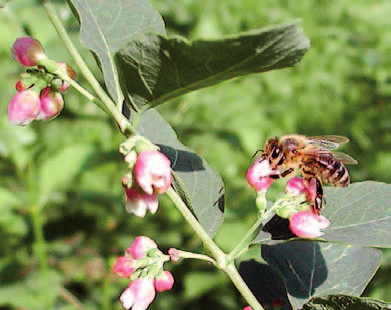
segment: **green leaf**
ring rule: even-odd
[[[353,245],[361,246],[384,247],[391,247],[391,185],[383,183],[370,181],[355,183],[346,188],[325,187],[325,197],[326,203],[322,214],[327,217],[330,222],[330,226],[325,230],[325,234],[320,239],[333,242],[341,242]],[[260,232],[252,243],[278,243],[285,239],[293,238],[295,236],[289,231],[288,220],[286,220],[274,217],[265,225],[264,230]],[[275,240],[271,240],[271,232]]]
[[[100,61],[98,64],[102,68],[108,90],[115,102],[121,102],[122,96],[118,81],[118,74],[113,59],[114,53],[127,42],[134,40],[148,32],[165,33],[163,20],[157,11],[153,9],[147,0],[130,0],[126,1],[116,0],[70,0],[73,4],[77,12],[81,24],[80,37],[81,42],[98,56]]]
[[[378,268],[381,262],[381,250],[370,248],[356,247],[347,245],[324,243],[297,241],[292,241],[271,246],[262,245],[262,256],[272,267],[276,268],[285,280],[289,298],[294,309],[298,309],[311,298],[315,296],[320,296],[328,294],[339,294],[360,295]]]
[[[147,104],[155,106],[179,96],[198,89],[206,87],[240,76],[294,66],[299,62],[304,54],[309,48],[309,42],[296,23],[250,32],[217,40],[197,40],[190,42],[178,37],[169,39],[156,34],[151,34],[129,43],[115,55],[115,58],[119,72],[121,86],[126,99],[132,106],[140,108]]]
[[[325,230],[325,234],[322,239],[333,241],[343,242],[354,245],[365,246],[391,247],[391,185],[383,183],[369,181],[351,184],[348,188],[325,188],[326,205],[323,214],[330,220],[330,226]]]
[[[334,310],[338,309],[353,310],[387,310],[391,309],[391,303],[386,303],[379,300],[343,295],[328,295],[330,296],[315,298],[308,303],[303,306],[302,310]]]
[[[67,187],[76,175],[82,171],[87,160],[92,154],[93,149],[91,145],[75,145],[73,146],[69,146],[63,149],[45,161],[42,165],[39,174],[40,193],[44,196],[56,191],[60,191]]]
[[[249,261],[240,262],[239,269],[240,274],[245,281],[247,285],[257,299],[265,309],[275,309],[271,306],[277,299],[287,305],[289,304],[284,282],[281,277],[276,271],[276,270],[269,265],[257,262],[256,260],[249,260]],[[289,307],[285,307],[282,309],[289,309]]]
[[[182,190],[186,191],[184,199],[187,203],[192,202],[190,207],[198,219],[200,223],[211,237],[215,234],[223,219],[224,203],[224,190],[222,181],[218,174],[211,168],[207,164],[203,159],[179,142],[175,133],[171,127],[160,115],[157,111],[152,109],[142,114],[139,124],[138,129],[142,135],[148,138],[154,143],[160,146],[161,150],[171,161],[173,169],[180,179],[183,186],[176,184]]]

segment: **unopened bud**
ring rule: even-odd
[[[47,58],[41,45],[39,41],[31,37],[26,36],[26,37],[19,38],[15,41],[11,50],[11,54],[12,58],[24,66],[29,67],[38,65],[40,60]]]

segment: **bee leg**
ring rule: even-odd
[[[284,177],[288,175],[294,171],[294,169],[292,168],[290,168],[286,170],[281,173],[281,176]]]
[[[312,211],[317,214],[320,215],[322,210],[323,202],[323,197],[324,195],[322,183],[320,179],[318,177],[314,176],[315,177],[310,178],[309,183],[310,187],[312,187],[314,191],[313,203],[312,207]]]
[[[271,173],[268,177],[272,179],[276,179],[283,178],[294,171],[294,169],[292,168],[290,168],[286,170],[281,173],[272,174]]]

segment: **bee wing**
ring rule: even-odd
[[[356,160],[347,154],[338,152],[334,152],[332,153],[334,157],[342,161],[343,163],[348,164],[358,164],[357,160]]]
[[[314,149],[316,150],[310,150],[302,152],[300,153],[305,156],[314,158],[323,157],[327,157],[334,158],[341,161],[345,164],[358,164],[358,162],[353,158],[347,154],[339,152],[333,152],[326,150],[318,150]]]
[[[340,144],[348,143],[349,139],[345,137],[336,135],[328,135],[326,136],[315,136],[307,138],[308,143],[314,145],[319,148],[321,149],[328,150],[333,150],[339,147]]]

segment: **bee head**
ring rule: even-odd
[[[275,139],[269,139],[266,144],[265,149],[265,154],[268,154],[269,162],[271,164],[275,163],[275,161],[277,165],[281,165],[283,162],[285,158],[280,142],[277,138],[273,138]]]

